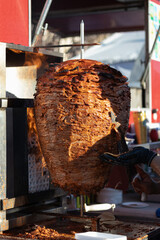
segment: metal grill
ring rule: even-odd
[[[28,179],[28,187],[29,193],[33,193],[43,191],[49,190],[50,181],[49,180],[49,173],[47,167],[43,166],[43,165],[42,161],[36,162],[34,154],[29,154],[28,157],[28,174],[29,172]]]

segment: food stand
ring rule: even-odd
[[[23,153],[26,151],[26,137],[27,131],[26,108],[32,108],[34,89],[37,74],[44,70],[45,66],[41,66],[41,71],[37,70],[36,64],[32,64],[31,68],[27,65],[27,69],[23,66],[24,62],[24,56],[28,61],[28,56],[35,58],[36,55],[45,56],[48,64],[63,61],[63,56],[55,51],[51,51],[32,47],[32,42],[33,38],[31,28],[31,0],[17,1],[17,5],[11,1],[2,1],[0,8],[3,14],[0,14],[0,20],[1,24],[0,33],[0,47],[1,51],[0,70],[1,74],[0,78],[1,90],[0,88],[1,105],[0,109],[1,129],[1,142],[0,146],[1,166],[1,187],[0,197],[1,202],[0,217],[1,217],[0,228],[1,234],[0,239],[24,239],[28,238],[41,239],[53,239],[57,237],[60,239],[75,239],[75,232],[84,232],[88,231],[107,232],[114,234],[126,235],[128,240],[141,239],[155,240],[159,235],[160,219],[154,214],[158,207],[158,203],[150,203],[143,208],[133,208],[119,205],[113,210],[105,211],[106,216],[102,216],[103,212],[99,211],[87,213],[80,217],[79,209],[75,203],[75,198],[73,197],[73,205],[70,212],[66,212],[72,201],[66,197],[66,193],[61,190],[50,185],[48,172],[43,163],[38,162],[36,167],[33,163],[34,157]],[[149,95],[151,99],[149,109],[160,109],[157,100],[159,96],[157,91],[159,87],[158,79],[159,75],[158,68],[159,66],[158,57],[155,52],[150,63],[150,73],[151,78],[150,85],[152,90]],[[159,9],[159,1],[153,0],[149,2],[149,9],[154,9],[153,14],[150,15],[150,26],[154,25],[153,22],[158,20],[154,15],[155,8]],[[124,194],[124,201],[140,201],[139,197],[134,194]],[[14,87],[10,82],[13,76],[17,86],[23,85],[19,92]],[[148,143],[147,147],[151,148],[159,148],[159,142],[157,143]],[[141,13],[139,13],[136,24],[136,27],[132,21],[132,29],[138,29],[138,19],[141,19]],[[34,168],[38,169],[38,174],[43,171],[42,177],[34,176]],[[127,21],[123,21],[121,31],[128,28]],[[158,123],[160,119],[159,111],[157,111],[158,116],[156,120],[152,119],[152,123]],[[48,11],[51,1],[46,1],[46,11]],[[135,22],[135,16],[133,13],[129,15]],[[29,70],[31,76],[24,78]],[[17,227],[27,224],[31,224],[19,229]],[[28,86],[28,82],[30,87],[28,92],[24,92]],[[18,135],[13,131],[19,127]],[[125,12],[125,17],[129,18],[128,12]],[[20,159],[24,160],[21,166],[19,163]],[[62,232],[61,237],[55,230]],[[96,203],[96,198],[89,202]],[[89,31],[93,31],[94,23]],[[150,31],[155,36],[156,32]],[[37,185],[36,179],[40,179]],[[118,19],[118,15],[122,16],[121,14],[116,14]],[[70,25],[74,25],[73,20]],[[29,164],[27,166],[27,157]],[[40,226],[36,225],[38,221]],[[73,234],[67,235],[68,232]],[[141,23],[140,29],[143,27]],[[20,75],[20,79],[16,78]],[[104,13],[103,17],[107,16]]]

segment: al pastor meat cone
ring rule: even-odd
[[[53,183],[59,186],[65,190],[75,194],[85,194],[94,193],[103,188],[108,179],[111,165],[102,163],[99,157],[103,152],[110,152],[115,154],[126,150],[126,146],[123,139],[127,129],[130,109],[130,92],[127,81],[127,78],[118,71],[111,67],[100,62],[92,60],[80,59],[82,60],[71,60],[50,66],[42,76],[37,80],[37,84],[35,98],[35,115],[38,133],[42,151],[50,173]]]

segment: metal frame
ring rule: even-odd
[[[29,20],[28,18],[29,26],[29,30],[28,28],[29,34],[29,46],[31,46],[32,36],[32,28],[31,15],[32,17],[31,10],[31,0],[28,0],[28,14]]]
[[[48,50],[44,49],[44,46],[42,49],[40,48],[39,47],[37,52],[37,47],[35,52],[35,47],[29,47],[21,45],[18,45],[10,43],[0,43],[0,45],[4,51],[4,48],[13,49],[27,52],[36,53],[41,53],[45,55],[49,55],[51,56],[63,58],[63,53],[60,53],[52,50]],[[1,60],[3,57],[4,56],[1,56]],[[46,46],[45,48],[47,48]],[[48,47],[49,49],[49,46]]]
[[[20,165],[17,161],[19,159],[25,158],[24,153],[26,149],[20,149],[20,154],[13,156],[15,148],[21,148],[21,146],[17,146],[17,144],[12,142],[14,135],[13,131],[14,119],[14,112],[18,112],[19,117],[20,121],[24,121],[21,123],[23,130],[15,137],[18,138],[24,136],[27,130],[26,126],[22,126],[26,122],[25,118],[26,114],[25,112],[27,107],[33,107],[33,91],[31,94],[29,87],[27,88],[28,92],[24,93],[24,96],[21,98],[14,97],[6,95],[7,65],[7,49],[11,49],[18,50],[35,54],[35,49],[32,47],[28,47],[20,45],[10,44],[4,43],[0,43],[0,112],[0,182],[0,231],[4,231],[17,226],[21,226],[27,223],[35,220],[32,213],[36,211],[41,205],[41,208],[51,208],[55,212],[62,212],[66,209],[65,198],[66,193],[60,189],[51,187],[48,191],[30,194],[29,194],[24,190],[20,196],[21,188],[26,188],[27,186],[25,178],[21,179],[18,175],[18,171],[21,167],[22,163]],[[50,51],[43,49],[38,49],[38,53],[42,53],[48,56],[48,59],[54,62],[54,60],[61,61],[63,60],[63,54],[58,52]],[[17,181],[21,182],[20,190],[18,193],[15,187],[18,183]],[[13,176],[9,177],[10,174],[14,168],[18,169],[13,171]],[[10,195],[8,193],[8,185],[11,190]],[[8,135],[10,135],[10,142],[8,142]],[[18,163],[18,168],[13,165]],[[12,130],[8,133],[8,127]],[[23,165],[23,171],[25,170]],[[27,162],[26,158],[24,161]],[[8,158],[10,159],[8,163]],[[15,163],[15,159],[17,159]],[[59,203],[58,205],[57,200]]]
[[[6,176],[7,158],[6,153],[7,145],[6,126],[6,109],[4,108],[0,108],[0,133],[1,131],[0,138],[1,138],[0,141],[0,186],[1,184],[0,193],[0,199],[2,199],[2,200],[6,198]],[[0,62],[0,98],[2,98],[6,97],[5,85],[6,83],[6,49],[2,46],[4,45],[0,45],[0,51],[1,55]],[[6,219],[6,211],[0,211],[0,230],[3,229],[8,229],[8,222]]]

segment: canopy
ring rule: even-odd
[[[62,35],[63,36],[79,35],[79,26],[82,19],[84,20],[85,24],[85,33],[96,33],[107,32],[111,33],[118,32],[127,31],[144,30],[145,24],[145,0],[96,0],[84,0],[78,1],[56,0],[52,2],[49,11],[47,15],[46,22],[48,23],[49,29]],[[36,23],[38,21],[46,0],[32,0],[32,23]]]

